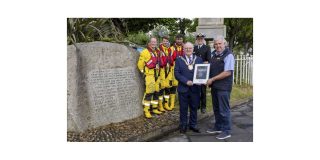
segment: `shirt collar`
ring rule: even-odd
[[[193,59],[193,54],[192,55],[191,53],[190,58]],[[189,56],[185,55],[186,59],[188,59],[188,57]]]
[[[224,51],[226,51],[224,50],[226,49],[222,50],[219,54],[216,50],[215,55],[221,55],[222,56]]]

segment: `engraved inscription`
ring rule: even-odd
[[[138,103],[137,96],[138,98],[138,91],[135,89],[138,87],[136,82],[134,79],[134,69],[130,67],[127,68],[108,69],[98,70],[92,70],[88,75],[88,83],[91,102],[93,106],[93,110],[92,111],[96,114],[100,114],[111,115],[109,114],[117,115],[119,111],[119,106],[128,106],[123,108],[132,108],[131,105]]]

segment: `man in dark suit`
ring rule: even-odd
[[[198,33],[196,37],[196,40],[197,44],[194,48],[194,54],[199,57],[201,57],[204,62],[204,63],[208,63],[208,59],[211,54],[211,50],[210,47],[204,44],[205,40],[205,35],[201,33]],[[201,85],[200,99],[199,110],[201,107],[201,113],[205,113],[206,111],[206,85]]]
[[[176,62],[174,70],[174,74],[179,83],[177,88],[178,92],[180,107],[180,133],[185,133],[187,130],[187,126],[189,125],[189,129],[195,132],[201,133],[197,127],[196,129],[197,121],[197,109],[199,104],[200,98],[200,85],[193,84],[192,80],[194,75],[195,64],[203,64],[202,58],[201,58],[193,54],[193,49],[194,47],[192,43],[188,42],[184,46],[185,57],[184,55],[176,59]],[[189,124],[188,123],[188,109],[190,108]]]

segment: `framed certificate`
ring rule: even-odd
[[[209,78],[210,64],[195,64],[195,68],[194,72],[193,83],[196,84],[205,84]]]

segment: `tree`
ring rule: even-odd
[[[180,18],[178,19],[178,23],[180,34],[186,35],[185,34],[185,32],[188,27],[192,24],[192,20],[185,18]]]
[[[197,21],[184,18],[67,18],[67,40],[68,44],[83,42],[100,41],[113,41],[117,42],[122,41],[129,38],[134,39],[133,35],[137,34],[141,36],[141,41],[138,42],[144,42],[145,40],[143,33],[146,33],[155,29],[159,26],[166,28],[170,31],[168,35],[172,38],[178,33],[185,35],[187,30],[189,32],[195,31],[195,27],[197,26]]]
[[[175,19],[171,18],[128,18],[126,19],[125,20],[126,24],[128,31],[128,32],[133,33],[137,33],[142,31],[143,32],[148,32],[150,31],[159,25],[162,25],[167,26],[172,24],[173,22],[174,24]]]
[[[67,21],[67,43],[70,44],[82,42],[89,42],[102,40],[108,38],[118,41],[124,38],[124,35],[122,30],[126,26],[122,24],[122,20],[120,19],[115,19],[117,20],[112,19],[92,18],[68,18]]]
[[[239,50],[243,50],[245,53],[248,52],[249,48],[253,48],[253,19],[251,18],[225,18],[224,21],[224,25],[225,23],[227,31],[227,35],[226,39],[229,43],[229,47],[232,51],[233,50],[236,48]]]
[[[190,33],[192,32],[196,32],[196,28],[198,25],[198,21],[199,19],[198,18],[194,18],[192,21],[192,22],[188,27],[187,31]]]
[[[198,24],[198,19],[193,19],[193,20],[185,18],[131,18],[126,20],[129,33],[127,34],[141,34],[138,32],[143,32],[148,33],[146,32],[152,31],[153,35],[158,37],[159,38],[158,32],[161,28],[165,30],[169,30],[165,33],[169,33],[171,43],[172,42],[174,41],[174,36],[179,33],[185,35],[186,35],[186,31],[189,32],[195,32],[196,28]]]
[[[153,36],[158,38],[158,41],[161,37],[165,36],[168,36],[170,31],[169,31],[167,27],[162,25],[158,25],[158,26],[154,28],[151,32]]]

